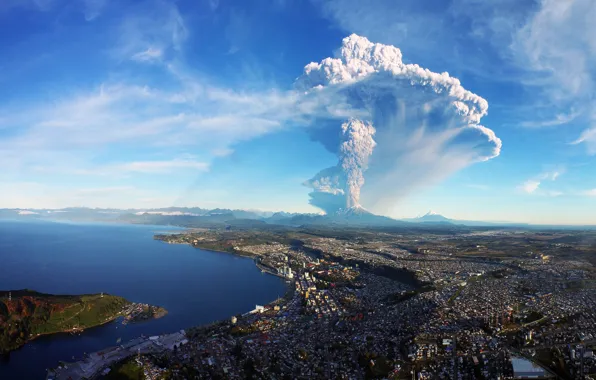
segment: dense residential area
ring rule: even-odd
[[[170,351],[136,360],[148,378],[311,379],[411,378],[422,379],[502,379],[530,377],[573,379],[596,373],[594,350],[596,327],[594,281],[594,269],[584,253],[588,251],[585,233],[501,230],[452,234],[431,233],[399,234],[361,229],[280,232],[218,229],[157,236],[158,240],[201,247],[206,244],[211,248],[251,256],[262,270],[284,277],[289,286],[285,297],[213,325],[188,329],[186,333],[187,343]],[[574,260],[567,257],[569,250],[578,252]]]

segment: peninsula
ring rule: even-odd
[[[41,293],[30,290],[14,290],[10,291],[0,291],[0,354],[4,354],[20,347],[39,336],[63,332],[74,333],[110,322],[119,317],[124,317],[126,322],[133,322],[163,317],[167,312],[164,308],[143,304],[133,303],[121,297],[107,294],[65,295],[54,295]]]

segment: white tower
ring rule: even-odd
[[[12,298],[11,292],[9,292],[9,294],[8,301],[11,302]]]
[[[101,292],[101,294],[100,298],[103,298],[103,292]]]

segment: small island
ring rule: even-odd
[[[4,354],[16,349],[39,336],[58,333],[74,333],[110,322],[119,317],[124,317],[127,323],[163,317],[167,312],[164,308],[143,304],[133,303],[121,297],[107,294],[65,295],[59,295],[45,294],[30,290],[13,290],[11,291],[0,291],[0,354]]]

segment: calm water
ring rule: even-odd
[[[125,341],[139,336],[172,332],[195,325],[203,324],[251,310],[257,304],[267,303],[285,292],[285,284],[280,279],[261,273],[249,259],[226,254],[199,250],[189,246],[168,244],[153,240],[153,233],[173,231],[172,227],[95,224],[72,224],[41,222],[16,222],[0,221],[0,289],[30,289],[53,294],[108,293],[125,297],[129,300],[163,306],[170,312],[166,317],[148,322],[124,326],[115,322],[85,331],[81,336],[59,335],[43,337],[30,343],[0,360],[0,379],[44,379],[46,368],[57,366],[58,360],[72,360],[72,355],[79,359],[84,352],[91,352],[115,345],[118,337]]]

